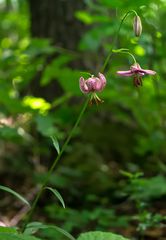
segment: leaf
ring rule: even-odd
[[[70,55],[72,54],[62,54],[58,57],[57,57],[48,65],[47,66],[43,72],[43,74],[41,80],[41,85],[44,86],[50,83],[53,79],[57,77],[57,72],[61,72],[65,65],[69,63],[70,61],[74,59],[74,56]]]
[[[13,190],[7,187],[0,185],[0,190],[2,190],[12,194],[17,198],[27,205],[30,206],[29,202],[23,197],[19,194]]]
[[[42,223],[38,222],[31,222],[33,223],[29,223],[26,227],[25,231],[23,232],[26,234],[31,234],[38,231],[40,229],[46,229],[50,228],[54,229],[59,232],[66,236],[67,237],[72,240],[76,240],[72,235],[63,229],[59,227],[52,225],[46,225]]]
[[[66,236],[67,237],[72,240],[76,240],[72,235],[63,229],[59,227],[55,226],[54,225],[54,229],[55,229],[59,232]]]
[[[143,178],[139,179],[134,179],[134,180],[131,185],[131,186],[126,187],[130,193],[132,193],[130,197],[132,199],[142,201],[149,201],[147,200],[158,198],[163,196],[166,195],[166,178],[161,175],[147,179]]]
[[[65,208],[65,204],[63,199],[61,195],[57,190],[50,187],[46,187],[45,189],[47,189],[51,191],[59,200],[61,203],[63,207],[64,208]]]
[[[75,15],[77,18],[78,19],[85,23],[86,24],[92,24],[93,23],[93,19],[92,15],[84,11],[77,11]]]
[[[84,233],[79,236],[77,240],[130,240],[128,239],[123,237],[123,236],[107,232],[93,231],[95,232],[90,232]]]
[[[44,227],[44,225],[40,222],[32,222],[28,224],[27,225],[25,229],[24,234],[30,235],[36,233],[39,229],[43,229]]]
[[[17,234],[11,233],[0,233],[0,240],[42,240],[33,236],[29,236],[24,234],[20,234],[16,233]]]
[[[37,130],[44,136],[49,137],[53,135],[57,135],[58,131],[57,128],[53,125],[55,125],[54,122],[55,121],[53,117],[50,115],[45,116],[39,115],[38,115],[35,120],[37,125]]]
[[[91,77],[93,75],[88,72],[82,71],[80,73],[81,75],[85,75],[87,77]]]
[[[17,231],[15,227],[4,227],[0,226],[0,234],[3,233],[17,233]]]
[[[56,137],[52,136],[51,137],[52,141],[55,148],[59,156],[60,150],[60,149],[58,141]]]

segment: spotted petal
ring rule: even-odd
[[[92,78],[89,78],[85,81],[89,91],[90,92],[96,91],[95,87],[96,89],[96,78],[94,77],[90,77]]]

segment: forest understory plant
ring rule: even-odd
[[[47,173],[46,179],[40,188],[31,206],[29,211],[23,220],[23,226],[21,230],[22,236],[25,234],[33,235],[37,231],[40,229],[51,227],[73,240],[75,238],[59,227],[50,225],[50,226],[40,223],[33,223],[31,222],[38,203],[41,197],[43,192],[47,189],[51,191],[61,202],[64,206],[64,202],[62,197],[58,191],[47,186],[51,175],[55,169],[60,160],[63,153],[64,153],[69,142],[73,136],[88,106],[89,103],[91,106],[94,101],[97,104],[104,102],[99,98],[97,94],[103,91],[106,86],[107,81],[105,76],[105,72],[109,64],[110,67],[110,60],[114,53],[119,53],[126,54],[130,55],[133,59],[133,64],[128,71],[118,71],[117,74],[123,77],[133,77],[133,82],[136,87],[142,86],[142,77],[145,75],[154,75],[157,73],[152,70],[145,70],[140,67],[132,53],[127,49],[121,48],[116,50],[119,35],[122,25],[127,17],[131,14],[134,14],[133,29],[134,33],[136,37],[140,37],[142,32],[142,27],[141,20],[136,11],[132,10],[125,14],[121,21],[113,42],[112,44],[112,48],[104,62],[103,66],[98,70],[98,76],[88,73],[89,78],[85,79],[81,75],[79,82],[80,89],[87,97],[78,117],[74,125],[64,143],[61,149],[59,149],[59,145],[57,139],[53,139],[53,142],[58,154]],[[77,239],[84,240],[88,239],[89,234],[93,239],[98,240],[106,237],[111,240],[117,239],[118,240],[126,240],[121,236],[115,235],[111,233],[93,232],[82,235]],[[8,188],[1,186],[1,190],[7,191],[13,194],[21,200],[25,202],[26,200],[24,199],[18,194]],[[25,237],[21,239],[26,239]]]
[[[164,223],[166,219],[166,217],[165,216],[158,213],[155,213],[150,210],[151,209],[151,205],[150,198],[146,197],[149,195],[147,193],[151,191],[152,190],[148,189],[144,190],[143,186],[143,182],[144,184],[149,182],[151,181],[145,178],[143,173],[141,172],[132,173],[124,171],[121,170],[121,174],[125,177],[127,178],[128,182],[126,185],[126,194],[128,195],[129,199],[134,205],[137,211],[136,215],[132,217],[132,220],[137,221],[137,229],[136,229],[138,233],[138,240],[146,239],[146,231],[150,229],[151,228],[157,228],[161,229],[165,227]],[[162,185],[162,182],[160,178],[159,177],[159,182],[160,180]],[[153,183],[153,179],[151,185],[155,185]]]

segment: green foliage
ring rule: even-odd
[[[111,233],[106,232],[102,232],[96,231],[97,232],[92,232],[84,233],[79,236],[78,240],[127,240],[127,238],[125,238],[119,235]]]
[[[58,226],[62,226],[63,230],[55,226],[39,223],[32,223],[27,226],[26,233],[22,234],[14,228],[0,228],[0,240],[17,239],[27,240],[38,239],[55,239],[55,233],[58,240],[72,238],[65,230],[74,234],[91,230],[118,232],[129,230],[124,235],[137,238],[136,228],[141,233],[148,229],[160,227],[165,219],[162,215],[165,205],[166,187],[166,180],[164,176],[166,172],[165,159],[166,155],[165,142],[166,138],[165,123],[166,111],[165,96],[166,86],[165,77],[166,51],[165,47],[166,33],[164,20],[166,16],[166,2],[162,0],[144,0],[136,1],[124,0],[86,0],[84,9],[76,10],[74,21],[78,20],[87,27],[85,32],[81,29],[78,35],[82,35],[77,49],[72,51],[55,45],[51,40],[31,37],[30,29],[31,19],[28,1],[15,0],[1,0],[0,5],[0,82],[1,86],[0,91],[0,155],[1,159],[0,170],[5,176],[1,181],[12,183],[21,191],[29,193],[34,185],[43,183],[47,176],[47,170],[60,149],[79,113],[84,96],[80,91],[78,83],[81,75],[86,78],[99,72],[109,52],[113,47],[112,55],[106,70],[107,86],[101,94],[104,101],[102,105],[89,108],[73,139],[66,150],[61,163],[58,167],[55,174],[51,175],[48,188],[58,199],[64,208],[64,197],[67,208],[62,209],[57,206],[53,197],[47,197],[47,191],[43,194],[40,206],[45,206],[44,222],[56,221]],[[123,79],[116,75],[116,71],[129,69],[133,60],[126,54],[118,54],[127,50],[132,53],[143,68],[151,68],[158,72],[154,79],[149,77],[143,77],[143,87],[139,89],[133,88],[132,78]],[[142,19],[143,31],[141,38],[135,38],[132,27],[134,14],[130,14],[124,23],[114,46],[114,38],[121,20],[125,13],[132,9],[136,10]],[[122,239],[126,238],[109,233],[84,233],[77,239]],[[12,190],[2,186],[1,189],[14,195],[25,203],[28,203],[22,196]],[[126,169],[127,182],[120,173],[119,169]],[[10,216],[19,209],[13,206],[12,213],[4,213]],[[36,211],[36,217],[42,218],[40,211]],[[161,201],[161,209],[158,208],[158,201]],[[4,205],[3,200],[0,205],[3,211]],[[144,171],[144,177],[139,174]],[[68,38],[75,38],[66,34]],[[6,200],[8,206],[10,200]]]
[[[150,228],[155,227],[160,227],[161,229],[162,225],[162,221],[163,223],[166,219],[165,216],[160,215],[162,214],[153,214],[145,210],[143,211],[142,211],[137,220],[139,221],[139,224],[137,230],[141,232],[143,232]]]
[[[61,228],[58,227],[53,225],[47,225],[40,222],[32,222],[27,225],[23,234],[19,233],[18,232],[16,228],[0,227],[0,239],[7,240],[15,239],[26,240],[37,240],[42,239],[34,236],[32,236],[36,233],[41,229],[50,229],[50,228],[54,230],[54,235],[58,232],[65,236],[67,238],[65,239],[75,240],[75,238],[70,234]]]
[[[78,210],[69,208],[63,209],[59,207],[54,204],[53,204],[46,207],[46,212],[48,215],[52,220],[56,220],[63,223],[62,227],[68,231],[69,232],[73,232],[78,230],[82,232],[86,231],[87,227],[89,224],[94,225],[95,223],[95,229],[103,231],[106,231],[109,227],[114,228],[127,228],[129,223],[129,216],[118,216],[114,210],[110,209],[104,208],[104,205],[102,208],[98,206],[92,209],[88,209]],[[56,215],[54,214],[56,211]]]
[[[14,240],[12,239],[21,240],[40,240],[40,239],[33,236],[27,236],[26,234],[22,234],[17,232],[16,228],[4,227],[0,227],[0,239],[7,240]]]
[[[131,185],[127,188],[130,189],[131,195],[131,199],[137,200],[139,199],[143,201],[147,200],[145,201],[151,200],[155,198],[159,198],[165,195],[166,195],[166,178],[165,178],[162,176],[158,176],[151,178],[147,179],[143,178],[139,178],[134,180],[132,180]]]
[[[0,233],[13,233],[13,234],[17,233],[17,229],[13,227],[0,227]]]
[[[32,237],[34,236],[29,236],[22,234],[18,234],[4,233],[0,233],[0,238],[4,240],[14,240],[12,239],[21,240],[42,240],[40,238]]]
[[[30,235],[36,232],[41,229],[48,229],[50,228],[55,230],[55,232],[57,231],[66,236],[68,239],[75,240],[75,238],[70,234],[63,229],[53,225],[47,225],[40,222],[31,222],[33,223],[29,223],[26,227],[25,232],[24,230],[24,234],[29,235]]]

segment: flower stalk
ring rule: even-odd
[[[114,39],[113,42],[112,47],[104,63],[102,69],[101,67],[101,72],[105,72],[103,71],[105,70],[110,59],[113,54],[114,54],[112,50],[116,47],[120,31],[123,24],[125,20],[130,14],[134,13],[136,17],[137,16],[138,16],[137,12],[135,10],[131,10],[127,12],[124,16],[121,21],[118,29]]]
[[[49,180],[51,175],[59,161],[68,144],[74,133],[80,122],[87,107],[89,102],[89,98],[88,97],[84,104],[80,113],[73,127],[64,143],[60,151],[60,152],[57,156],[50,168],[47,174],[47,176],[39,191],[36,196],[32,204],[32,206],[29,212],[23,228],[23,232],[25,229],[27,224],[31,221],[34,211],[41,196]]]
[[[27,215],[23,228],[23,232],[25,230],[26,226],[31,220],[32,218],[38,202],[46,186],[49,181],[51,175],[59,161],[66,148],[74,133],[80,122],[87,107],[89,102],[92,103],[93,99],[97,104],[103,101],[97,96],[96,92],[99,92],[103,90],[106,84],[106,80],[104,75],[102,74],[106,68],[109,61],[113,53],[113,50],[117,43],[117,42],[121,28],[122,25],[126,18],[132,13],[134,13],[137,18],[138,14],[133,9],[125,14],[121,21],[118,29],[114,39],[113,41],[112,48],[104,62],[103,66],[101,68],[101,72],[98,77],[91,76],[87,79],[85,80],[82,76],[80,79],[80,88],[83,93],[90,94],[90,95],[85,102],[77,119],[74,125],[64,143],[59,153],[48,171],[47,176],[45,180],[37,194],[32,204],[32,206],[30,210]],[[130,55],[133,59],[136,65],[136,61],[134,57],[131,53],[127,52],[123,52],[121,53],[126,53]]]

